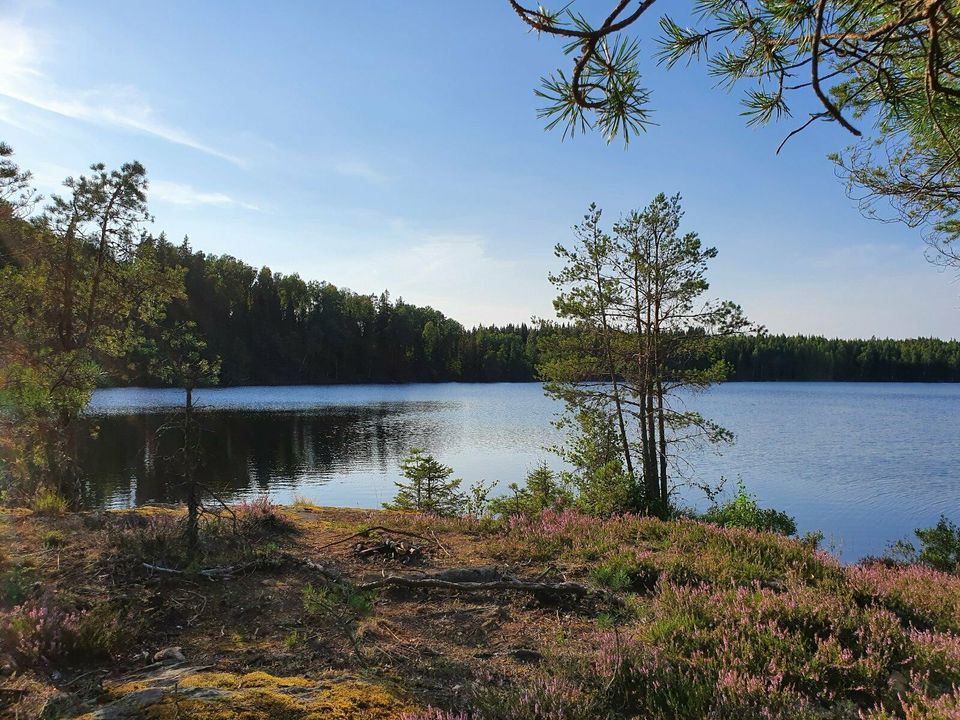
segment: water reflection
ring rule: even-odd
[[[319,487],[338,475],[366,470],[382,475],[395,467],[411,445],[418,444],[433,448],[444,446],[440,424],[430,418],[441,403],[409,402],[298,412],[205,411],[198,414],[202,425],[199,475],[208,489],[225,498],[236,499],[286,487],[292,490],[304,483]],[[81,462],[87,478],[90,506],[136,505],[148,502],[175,502],[183,499],[174,459],[181,440],[177,414],[169,411],[128,415],[112,414],[89,418],[85,421],[92,434],[81,450]]]
[[[249,498],[266,491],[278,502],[289,502],[297,495],[325,505],[376,507],[393,497],[400,459],[410,446],[426,447],[468,484],[477,481],[520,482],[539,459],[559,468],[560,460],[543,449],[564,439],[550,422],[560,408],[537,384],[450,384],[427,385],[234,388],[198,391],[197,402],[204,406],[204,466],[199,476],[226,500]],[[960,427],[956,422],[960,385],[845,383],[731,383],[689,398],[690,405],[737,434],[735,445],[687,457],[697,479],[706,483],[741,478],[762,503],[794,514],[802,531],[821,529],[847,560],[882,552],[888,543],[911,534],[914,528],[933,525],[941,513],[957,517],[960,482],[956,464]],[[177,499],[177,477],[168,459],[179,438],[156,434],[184,400],[181,391],[133,389],[97,391],[88,410],[90,423],[100,426],[97,437],[85,443],[80,456],[89,477],[90,505],[119,506]],[[702,493],[682,488],[677,501],[702,508],[705,503]]]

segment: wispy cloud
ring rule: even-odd
[[[411,232],[407,237],[396,237],[393,249],[379,251],[375,264],[363,253],[325,257],[322,264],[301,261],[297,270],[309,277],[327,278],[359,292],[376,292],[388,288],[391,295],[419,305],[431,305],[468,326],[484,323],[527,322],[533,314],[552,318],[552,312],[543,300],[546,281],[539,269],[533,270],[518,260],[494,253],[483,236],[456,232],[423,234]]]
[[[239,200],[221,192],[200,191],[188,184],[161,180],[150,182],[150,196],[155,199],[177,205],[188,206],[214,206],[239,208],[252,211],[259,211],[260,209],[257,205]]]
[[[186,131],[162,121],[150,103],[137,88],[127,85],[108,85],[84,89],[72,89],[58,83],[43,72],[50,40],[13,19],[0,17],[0,95],[30,106],[68,118],[151,135],[242,166],[242,159],[203,143]],[[16,125],[16,119],[7,107],[5,122]]]
[[[346,160],[338,163],[334,166],[334,170],[338,173],[345,176],[361,179],[371,183],[379,184],[387,181],[387,176],[382,173],[365,161],[359,160]]]
[[[0,102],[0,123],[2,123],[34,135],[39,134],[37,128],[31,123],[25,121],[19,117],[12,106],[5,102]]]

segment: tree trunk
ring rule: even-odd
[[[664,512],[666,510],[669,494],[667,482],[667,442],[665,432],[665,418],[663,398],[663,388],[662,381],[658,379],[657,384],[657,417],[659,429],[659,450],[660,470],[659,474],[660,480],[660,491],[664,506]]]
[[[193,472],[194,456],[193,422],[192,418],[193,414],[192,387],[186,387],[184,430],[184,445],[183,449],[185,482],[187,495],[186,499],[188,512],[186,533],[188,548],[191,554],[195,553],[199,544],[199,500]]]
[[[611,385],[617,416],[618,426],[626,468],[631,478],[635,478],[630,447],[627,435],[620,395],[620,390],[617,378],[616,365],[614,361],[610,339],[610,331],[607,314],[607,307],[604,297],[601,266],[598,258],[595,262],[596,273],[595,278],[603,335],[604,349],[610,377]]]

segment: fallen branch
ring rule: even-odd
[[[431,529],[431,534],[435,543],[445,554],[448,558],[451,554],[447,548],[441,543],[435,531]]]
[[[340,581],[341,575],[336,569],[324,566],[306,557],[300,558],[294,556],[288,553],[283,553],[281,556],[284,561],[299,565],[319,574],[329,581],[334,582]]]
[[[441,589],[459,591],[517,591],[545,595],[571,595],[581,599],[592,593],[591,589],[583,585],[571,582],[551,583],[505,579],[484,582],[454,581],[431,578],[414,578],[392,575],[358,585],[359,590],[369,590],[389,586],[419,589]]]
[[[264,564],[259,560],[255,560],[250,562],[235,566],[226,566],[209,568],[200,570],[195,573],[204,577],[212,581],[228,579],[238,573],[258,566]],[[142,566],[147,569],[152,571],[169,574],[184,575],[185,571],[144,562],[143,561]]]

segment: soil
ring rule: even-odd
[[[538,663],[554,638],[585,636],[606,604],[602,597],[581,598],[505,590],[472,591],[386,587],[365,594],[354,588],[387,575],[416,579],[450,569],[468,569],[465,580],[504,576],[547,583],[582,580],[587,569],[506,561],[488,535],[462,523],[426,520],[383,511],[303,506],[277,510],[292,527],[256,539],[257,562],[238,562],[234,571],[205,575],[190,567],[180,574],[147,567],[124,556],[108,538],[120,528],[135,528],[154,517],[182,517],[182,509],[157,508],[44,517],[25,511],[1,511],[0,520],[1,567],[27,566],[33,583],[28,594],[68,598],[76,608],[111,607],[123,613],[122,642],[105,655],[26,663],[0,646],[0,716],[17,717],[353,717],[388,718],[414,708],[456,705],[472,679],[519,674]],[[375,525],[387,528],[356,537],[351,536]]]

